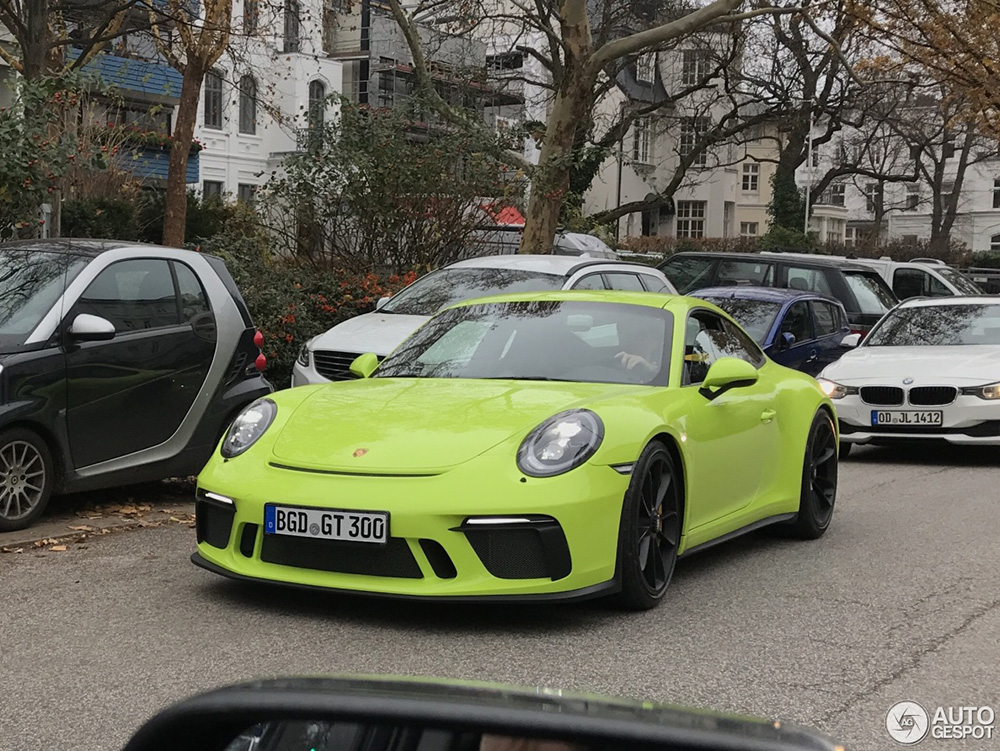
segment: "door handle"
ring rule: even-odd
[[[807,361],[812,361],[818,358],[818,354],[817,350],[813,349],[814,350],[811,350],[807,359]]]
[[[776,411],[771,409],[765,409],[761,414],[761,422],[765,423],[769,423],[773,420],[776,415]]]

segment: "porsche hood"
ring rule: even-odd
[[[516,435],[525,434],[544,420],[561,411],[588,405],[623,392],[634,393],[642,387],[616,384],[556,383],[494,380],[377,378],[340,383],[320,388],[297,407],[280,428],[272,447],[274,462],[306,469],[357,474],[432,474],[466,462]]]

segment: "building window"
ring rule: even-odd
[[[202,182],[203,190],[202,195],[204,200],[215,198],[221,198],[224,189],[224,185],[222,181],[214,181],[206,180]]]
[[[857,235],[857,228],[853,227],[848,227],[845,229],[844,242],[845,246],[852,246],[856,244],[858,238]]]
[[[642,211],[641,217],[641,234],[644,236],[654,236],[658,234],[659,220],[659,208]]]
[[[706,201],[678,201],[676,205],[676,238],[703,238],[705,234],[705,217]]]
[[[708,155],[706,145],[701,143],[709,127],[709,119],[702,117],[689,117],[682,120],[679,150],[682,158],[694,154],[692,166],[703,167],[707,165]]]
[[[326,99],[326,88],[322,81],[315,80],[310,82],[308,94],[309,98],[308,121],[309,128],[315,130],[319,130],[323,128],[325,121]]]
[[[244,34],[249,35],[253,34],[257,31],[259,15],[259,0],[244,0],[243,5],[243,28]]]
[[[285,0],[284,7],[284,23],[283,52],[287,53],[294,52],[298,52],[300,48],[300,31],[299,4],[298,0]]]
[[[990,240],[990,251],[1000,251],[1000,234],[996,235],[993,235]]]
[[[249,75],[245,75],[240,79],[239,90],[239,133],[244,134],[256,134],[257,114],[257,85],[255,79]]]
[[[257,187],[256,185],[239,183],[238,185],[237,196],[238,200],[244,203],[251,204],[253,203],[254,198]]]
[[[869,213],[876,213],[879,209],[881,201],[881,186],[876,182],[870,182],[865,185],[864,191],[866,203],[866,211]]]
[[[682,85],[688,86],[695,85],[707,78],[708,74],[708,57],[707,50],[695,49],[697,50],[684,50],[682,53],[682,64],[681,81]]]
[[[845,204],[845,183],[831,183],[819,198],[818,204],[825,205],[839,206],[843,207]]]
[[[636,61],[636,78],[638,82],[651,83],[655,81],[656,53],[654,52],[644,53],[639,55]]]
[[[757,193],[759,189],[759,164],[755,163],[744,163],[742,174],[742,192]]]
[[[919,186],[915,185],[908,185],[907,188],[905,203],[905,210],[911,211],[918,209],[919,199]],[[997,190],[995,186],[994,193],[994,207],[997,207]]]
[[[390,108],[394,106],[395,78],[393,70],[385,70],[378,73],[377,106],[385,108]]]
[[[740,227],[740,233],[742,237],[758,237],[759,222],[741,222]]]
[[[207,71],[204,83],[204,124],[206,128],[223,129],[223,80],[220,74],[214,71]]]
[[[649,164],[652,156],[651,151],[651,124],[649,118],[643,117],[635,120],[633,124],[633,141],[632,156],[635,161],[644,164]]]
[[[1000,208],[1000,178],[994,180],[993,192],[992,201],[992,207],[996,209]]]

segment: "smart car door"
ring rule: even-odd
[[[781,322],[775,351],[771,358],[782,365],[798,370],[805,370],[814,366],[819,354],[814,337],[810,310],[806,301],[800,301],[790,305],[785,312]],[[794,338],[789,346],[784,344],[786,334],[790,334]]]
[[[699,394],[689,402],[694,405],[682,420],[688,472],[687,529],[693,529],[736,513],[753,503],[762,487],[769,485],[776,467],[775,452],[780,449],[776,421],[776,385],[772,377],[764,373],[756,384],[731,389],[714,399]],[[737,357],[752,363],[760,370],[767,360],[749,336],[721,316],[704,309],[690,312],[679,357],[683,358],[682,387],[697,391],[713,362],[722,357]]]
[[[162,444],[174,434],[186,416],[205,379],[214,355],[216,337],[215,322],[200,283],[193,271],[185,264],[160,258],[143,258],[116,262],[108,266],[87,287],[63,322],[66,330],[81,312],[105,319],[113,324],[116,332],[111,340],[76,343],[67,335],[67,430],[73,463],[80,468]]]

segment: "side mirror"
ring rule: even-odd
[[[181,748],[191,751],[309,748],[324,751],[356,747],[392,749],[405,747],[438,750],[464,748],[485,751],[593,751],[613,749],[732,751],[736,749],[780,748],[786,751],[835,751],[841,747],[822,735],[773,719],[755,719],[653,703],[573,693],[543,688],[526,688],[443,680],[354,676],[268,680],[222,688],[184,700],[159,712],[136,732],[125,747],[125,751],[161,751]]]
[[[376,303],[375,310],[379,310],[392,298],[388,296],[380,297]]]
[[[106,319],[95,315],[81,313],[75,317],[68,330],[70,337],[74,342],[105,341],[113,339],[116,332],[114,325]]]
[[[379,365],[379,361],[376,355],[372,353],[365,353],[357,357],[351,364],[349,369],[352,374],[359,378],[369,378]]]
[[[751,386],[759,380],[759,374],[756,368],[750,363],[740,359],[731,357],[722,357],[711,365],[699,391],[706,398],[713,400],[732,388]]]
[[[840,345],[847,348],[854,348],[858,347],[861,341],[862,335],[858,333],[853,333],[844,337]]]
[[[795,335],[790,332],[782,332],[779,336],[776,342],[776,349],[779,351],[786,350],[795,344],[796,340]]]

